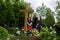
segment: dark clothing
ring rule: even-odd
[[[32,24],[32,28],[36,28],[37,20],[37,18],[33,18]]]
[[[37,17],[36,17],[34,18],[33,19],[32,24],[32,28],[35,28],[40,32],[42,24],[41,21],[41,16],[39,21]]]
[[[41,31],[41,21],[39,19],[37,22],[37,25],[36,25],[39,32]]]
[[[55,34],[60,35],[60,27],[57,25],[55,25],[55,28],[57,33]]]

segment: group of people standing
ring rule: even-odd
[[[37,29],[39,33],[41,29],[42,24],[41,26],[41,18],[40,14],[36,13],[37,14],[29,14],[27,20],[27,28],[31,30],[36,29]]]

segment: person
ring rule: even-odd
[[[38,14],[35,16],[37,16],[37,20],[36,27],[39,33],[41,30],[41,25],[42,27],[41,18],[40,14],[36,13]]]
[[[40,14],[37,13],[33,15],[35,16],[31,19],[33,19],[32,23],[32,27],[33,29],[37,29],[39,33],[41,30],[41,26],[42,26],[41,22],[41,18]]]
[[[31,30],[32,30],[32,25],[31,27],[32,23],[32,19],[31,21],[32,17],[31,18],[32,15],[30,13],[27,19],[27,28]]]
[[[32,25],[31,27],[32,22],[31,21],[31,15],[30,13],[27,19],[27,30],[32,30]],[[22,27],[22,30],[24,30],[24,27]]]
[[[36,29],[36,27],[37,19],[36,14],[34,14],[32,20],[32,28],[35,29]]]

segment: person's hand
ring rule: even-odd
[[[32,24],[33,23],[28,24],[31,26]]]
[[[31,24],[28,25],[31,26]]]

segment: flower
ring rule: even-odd
[[[28,30],[32,30],[32,27],[30,26],[27,27]]]
[[[33,29],[32,26],[27,25],[27,30],[32,30]],[[23,26],[22,29],[23,30],[25,30]]]
[[[18,34],[20,34],[20,31],[15,32]]]
[[[52,27],[49,28],[52,29]]]
[[[32,30],[32,27],[27,27],[27,30]],[[23,26],[22,29],[23,30],[25,30]]]

